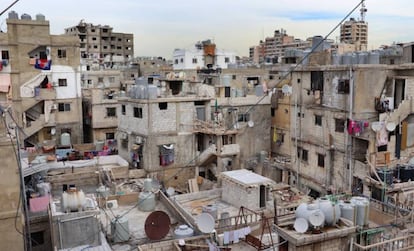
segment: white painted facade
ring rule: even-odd
[[[200,49],[194,47],[190,49],[176,49],[173,53],[173,69],[176,70],[201,69],[200,68],[206,67],[204,56],[204,52],[202,48]],[[236,55],[234,52],[222,50],[216,48],[215,55],[215,61],[213,66],[217,68],[227,69],[229,64],[236,64]]]

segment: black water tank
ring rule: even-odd
[[[378,170],[377,172],[378,174],[380,179],[388,185],[392,185],[393,181],[393,171],[391,170]]]

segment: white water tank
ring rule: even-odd
[[[174,234],[176,238],[182,238],[189,237],[193,236],[194,232],[194,230],[187,225],[180,225],[174,230]]]
[[[325,223],[328,225],[332,225],[336,224],[339,219],[341,215],[340,212],[340,208],[338,204],[334,203],[332,203],[329,199],[325,198],[319,198],[318,201],[320,210],[322,211],[325,217]]]
[[[202,211],[203,213],[207,213],[211,215],[216,221],[217,217],[217,206],[212,204],[207,205],[203,206],[202,207]]]
[[[156,202],[154,193],[146,191],[144,191],[140,193],[138,197],[139,197],[138,202],[138,209],[145,212],[150,212],[155,210]]]
[[[343,202],[339,204],[341,212],[341,217],[351,221],[355,226],[356,224],[356,209],[354,205],[349,202]]]
[[[125,242],[129,240],[130,235],[128,219],[125,217],[115,217],[111,222],[111,231],[112,239],[114,243]]]
[[[369,201],[367,198],[363,197],[356,196],[351,198],[351,202],[356,208],[356,224],[359,226],[364,226],[368,225],[369,217]]]
[[[62,133],[60,137],[61,145],[64,146],[71,146],[71,138],[69,133],[65,132],[66,133]]]

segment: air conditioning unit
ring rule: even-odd
[[[138,136],[137,135],[135,141],[137,144],[141,144],[143,140],[142,141],[142,137]]]
[[[58,109],[58,105],[57,104],[53,104],[51,108],[53,110],[54,110]]]
[[[117,200],[108,200],[106,203],[106,208],[109,209],[114,209],[118,208],[118,205]]]
[[[127,133],[126,134],[125,132],[121,133],[121,137],[120,135],[121,139],[126,140],[128,137]]]

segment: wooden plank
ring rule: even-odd
[[[198,185],[197,180],[195,177],[194,179],[190,179],[188,180],[190,193],[197,192],[199,192],[199,188]]]

